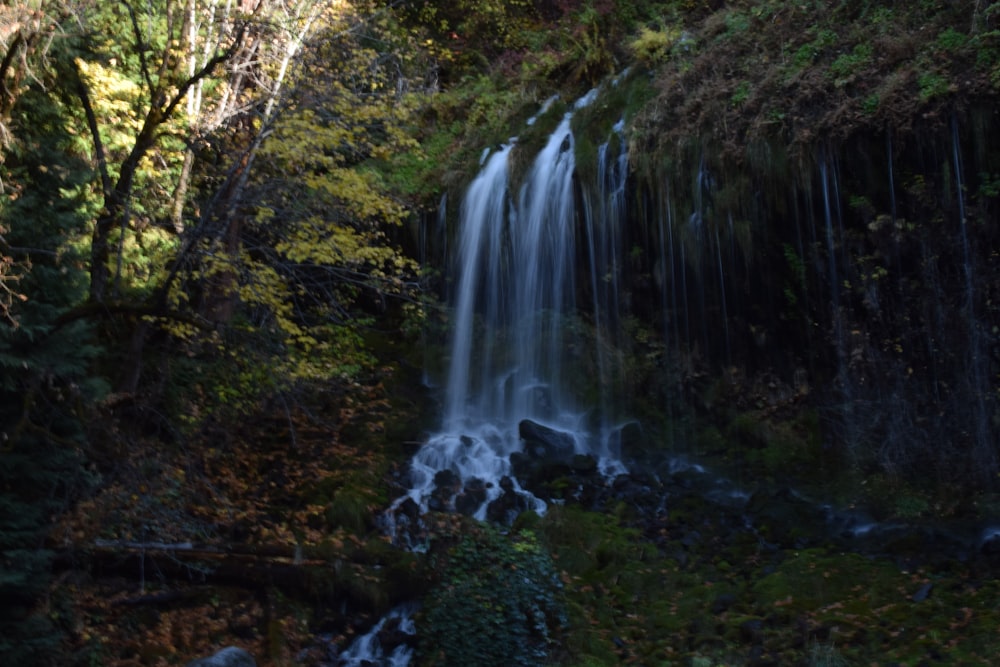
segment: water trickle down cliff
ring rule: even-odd
[[[807,404],[822,416],[824,445],[841,453],[840,461],[877,473],[950,483],[974,481],[987,487],[995,482],[1000,424],[998,405],[998,281],[997,156],[985,147],[998,143],[997,113],[976,108],[948,120],[905,130],[859,130],[840,140],[792,147],[771,136],[749,141],[738,158],[695,140],[664,167],[646,172],[639,197],[650,273],[655,274],[675,381],[684,387],[673,393],[710,419],[720,418],[713,401],[726,392],[712,386],[711,378],[731,380],[727,410],[763,412],[781,405]]]

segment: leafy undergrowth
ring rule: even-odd
[[[735,533],[706,512],[685,517],[684,524],[668,518],[663,524],[657,549],[625,517],[587,512],[573,507],[555,507],[537,524],[563,577],[570,618],[565,665],[700,665],[937,664],[990,665],[1000,649],[1000,606],[997,602],[1000,584],[981,564],[955,563],[949,568],[904,567],[890,560],[819,548],[797,551],[767,547],[748,530]]]
[[[367,619],[386,610],[401,595],[410,595],[420,569],[413,555],[390,549],[375,527],[376,513],[386,506],[390,459],[385,445],[384,426],[389,403],[379,382],[335,393],[316,386],[263,402],[227,426],[206,426],[178,442],[136,433],[115,433],[128,446],[106,471],[100,492],[64,517],[52,535],[66,569],[52,595],[60,602],[70,646],[78,664],[124,666],[181,664],[234,643],[251,651],[262,665],[291,664],[317,650],[317,634],[342,647]]]
[[[432,557],[436,563],[434,570],[440,573],[440,582],[428,593],[419,619],[421,664],[522,667],[553,665],[551,652],[566,621],[562,604],[561,585],[550,556],[529,529],[508,534],[486,525],[470,525],[459,542],[446,551],[436,550]]]

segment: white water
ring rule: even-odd
[[[412,636],[416,634],[416,628],[411,616],[415,610],[412,605],[404,605],[393,610],[379,621],[369,632],[355,640],[347,650],[340,654],[337,664],[341,667],[365,667],[375,665],[382,667],[405,667],[410,664],[414,648],[406,644],[401,644],[393,649],[390,653],[386,654],[379,640],[379,636],[386,623],[392,619],[399,619],[399,632]]]
[[[508,178],[514,141],[482,156],[480,173],[471,183],[462,202],[454,267],[456,274],[452,302],[450,354],[442,426],[418,451],[411,464],[411,491],[407,494],[425,510],[438,472],[449,469],[464,484],[476,478],[485,482],[487,497],[474,516],[484,520],[488,503],[501,496],[500,479],[511,476],[510,454],[522,450],[517,425],[526,418],[572,436],[576,453],[594,455],[602,472],[609,475],[625,471],[617,456],[616,429],[598,405],[581,405],[577,392],[586,373],[579,364],[595,362],[603,376],[610,362],[588,346],[587,335],[577,325],[576,281],[591,278],[576,275],[578,233],[593,270],[614,270],[616,234],[608,230],[618,223],[623,207],[624,156],[610,157],[605,145],[599,155],[612,164],[610,177],[602,163],[598,199],[606,202],[597,213],[578,211],[574,189],[575,155],[570,111],[566,113],[536,158],[519,191],[513,194]],[[593,291],[598,329],[611,317],[617,318],[616,283]],[[543,513],[546,503],[524,492],[513,479],[514,491],[528,499],[530,507]],[[592,102],[597,93],[593,91],[575,104],[574,111]],[[582,218],[587,230],[578,229]]]

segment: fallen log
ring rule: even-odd
[[[317,558],[305,559],[300,547],[279,545],[260,546],[248,545],[232,545],[228,546],[198,545],[189,542],[173,543],[96,540],[87,553],[91,571],[97,576],[122,575],[138,578],[141,587],[148,581],[181,580],[193,583],[212,583],[254,588],[277,587],[289,593],[303,593],[334,596],[346,587],[340,585],[345,569],[355,575],[361,566],[341,558],[325,559]]]
[[[185,602],[199,598],[203,595],[200,590],[188,588],[161,591],[113,601],[111,605],[133,607],[144,606],[169,605],[178,602]]]
[[[366,548],[364,544],[347,541],[343,550],[331,550],[329,545],[318,546],[306,545],[201,544],[189,542],[110,540],[98,539],[83,545],[62,544],[55,552],[54,570],[64,573],[82,574],[98,579],[123,578],[134,583],[133,595],[139,604],[169,604],[169,599],[143,601],[147,588],[164,590],[192,586],[217,586],[235,587],[267,595],[273,590],[313,603],[334,606],[344,613],[383,612],[393,605],[420,595],[430,583],[428,572],[414,553],[382,548]]]

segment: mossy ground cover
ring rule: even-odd
[[[914,98],[927,114],[939,114],[956,95],[995,93],[997,53],[995,34],[996,9],[976,3],[911,3],[888,6],[870,2],[728,3],[691,28],[690,47],[665,60],[658,69],[659,97],[647,106],[638,126],[648,128],[650,140],[667,152],[691,136],[713,137],[722,149],[740,151],[750,137],[781,136],[794,142],[810,142],[819,136],[843,137],[860,127],[894,123],[907,128],[912,121]]]
[[[563,577],[570,616],[564,665],[644,664],[651,665],[838,664],[818,662],[821,657],[842,660],[841,664],[892,665],[938,664],[990,665],[1000,646],[997,630],[1000,620],[1000,582],[978,564],[956,562],[944,570],[902,566],[889,559],[819,548],[800,550],[767,548],[756,535],[725,532],[709,513],[684,515],[697,530],[669,521],[665,525],[666,539],[654,547],[624,516],[556,506],[536,525]]]
[[[467,526],[465,534],[449,549],[437,549],[430,555],[439,578],[424,600],[424,607],[418,618],[421,634],[419,663],[427,665],[538,666],[553,665],[558,635],[566,623],[561,583],[551,557],[530,529],[508,532],[483,524]]]

